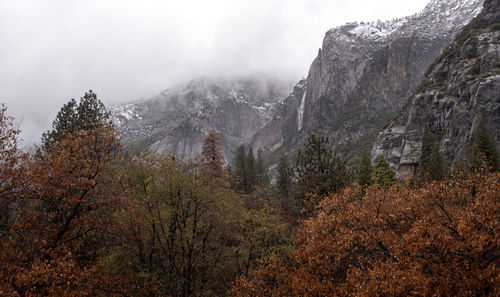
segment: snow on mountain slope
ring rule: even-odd
[[[339,28],[330,29],[329,33],[338,35],[342,34],[355,40],[360,39],[376,42],[386,43],[397,38],[411,34],[432,37],[453,34],[457,27],[463,27],[470,21],[471,17],[476,15],[481,11],[482,6],[477,4],[483,2],[476,0],[432,0],[422,11],[411,16],[388,21],[357,22],[349,23]],[[428,23],[432,20],[432,24]]]
[[[361,152],[370,150],[379,131],[384,128],[421,81],[428,67],[461,30],[467,24],[481,11],[483,0],[431,0],[423,10],[411,16],[387,21],[353,22],[327,31],[322,45],[309,70],[307,80],[301,82],[279,108],[275,117],[258,132],[253,140],[253,148],[272,154],[274,160],[283,153],[294,154],[310,134],[329,136],[331,145],[354,164],[358,163]]]
[[[261,78],[250,78],[230,80],[202,78],[174,86],[150,99],[111,108],[112,116],[126,146],[129,150],[142,149],[148,147],[155,151],[163,153],[170,152],[183,159],[194,158],[200,153],[203,140],[210,129],[217,129],[224,139],[226,157],[230,160],[238,145],[249,140],[257,130],[270,120],[278,103],[282,100],[291,88],[291,84],[287,82]]]
[[[454,161],[461,162],[469,158],[470,150],[474,137],[474,131],[481,120],[489,127],[493,137],[500,141],[500,30],[498,25],[500,21],[500,0],[489,0],[485,3],[483,11],[459,36],[428,69],[420,86],[393,120],[379,135],[372,150],[372,161],[383,154],[399,175],[403,177],[414,173],[418,167],[421,155],[422,137],[426,125],[434,135],[444,159],[450,166]]]

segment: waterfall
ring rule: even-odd
[[[302,129],[303,125],[304,116],[305,102],[307,91],[305,91],[302,97],[299,107],[297,111],[298,117],[297,116],[298,130],[300,131]]]

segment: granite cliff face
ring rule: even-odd
[[[308,135],[313,133],[330,136],[330,143],[354,164],[363,150],[370,150],[379,131],[386,126],[422,79],[426,70],[433,61],[471,19],[479,13],[482,7],[482,0],[432,0],[423,11],[412,16],[386,22],[352,23],[328,31],[316,58],[311,65],[307,79],[296,85],[291,95],[279,106],[273,119],[262,128],[253,139],[252,144],[255,151],[259,149],[276,156],[282,153],[294,153]]]
[[[112,117],[120,132],[126,149],[131,150],[148,148],[159,153],[171,152],[181,159],[194,159],[199,155],[204,140],[209,130],[215,129],[222,135],[225,147],[225,156],[230,161],[238,145],[249,141],[252,136],[266,123],[270,120],[278,103],[283,100],[292,87],[291,83],[263,78],[249,78],[229,80],[204,78],[175,86],[150,99],[111,108]]]
[[[373,161],[382,154],[386,156],[393,167],[397,169],[399,176],[404,176],[414,172],[421,154],[421,142],[425,124],[429,125],[430,130],[439,138],[441,152],[449,163],[462,160],[467,157],[475,128],[482,118],[494,135],[500,141],[500,0],[485,0],[484,10],[459,34],[455,40],[430,67],[420,85],[396,118],[378,137],[372,151]]]

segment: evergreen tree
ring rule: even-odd
[[[206,171],[207,175],[217,178],[221,178],[225,177],[224,163],[225,163],[223,152],[223,148],[222,139],[218,133],[214,130],[210,130],[206,138],[205,138],[201,154],[201,162],[203,167]]]
[[[492,136],[485,122],[482,119],[475,130],[474,135],[474,143],[473,143],[471,163],[472,167],[476,169],[480,167],[483,162],[488,166],[495,172],[500,170],[500,158],[499,153],[495,139]]]
[[[78,117],[78,123],[80,128],[84,130],[90,130],[95,129],[99,127],[106,126],[111,126],[112,124],[110,117],[111,116],[110,112],[106,110],[105,105],[98,99],[96,94],[91,90],[85,93],[83,97],[81,98],[77,108],[76,109]]]
[[[371,177],[373,172],[373,168],[371,162],[371,160],[369,154],[365,152],[362,156],[360,164],[358,171],[358,181],[361,186],[365,187],[371,185]]]
[[[395,174],[393,169],[392,169],[387,161],[383,155],[381,155],[378,159],[377,163],[373,170],[372,178],[371,182],[373,183],[371,184],[376,184],[382,186],[388,186],[395,182],[396,180]]]
[[[301,196],[311,192],[316,192],[321,196],[330,193],[336,193],[352,182],[353,176],[352,172],[347,168],[346,161],[341,158],[328,147],[329,142],[327,137],[319,137],[312,135],[306,141],[303,152],[299,151],[296,160],[295,172],[296,172],[298,184]]]
[[[57,142],[63,139],[65,134],[70,134],[74,133],[77,129],[78,123],[78,116],[76,111],[77,107],[77,103],[75,99],[71,99],[69,102],[64,105],[58,113],[55,119],[52,124],[53,130],[44,132],[42,135],[42,148],[46,151]]]
[[[250,148],[247,155],[246,160],[247,165],[246,166],[247,171],[246,176],[248,180],[247,183],[248,187],[246,191],[248,193],[252,192],[255,188],[257,176],[256,178],[256,164],[252,148]]]
[[[264,159],[262,151],[259,149],[257,156],[255,171],[256,175],[256,184],[260,187],[264,187],[268,186],[269,182],[269,176],[266,168],[264,163]]]
[[[231,182],[235,190],[249,194],[255,190],[256,185],[264,185],[268,180],[267,174],[261,155],[260,160],[256,161],[252,149],[249,149],[248,153],[246,153],[244,146],[240,145],[233,161],[234,171],[233,169],[231,177]]]
[[[292,183],[291,174],[291,169],[289,165],[289,161],[287,155],[283,154],[279,160],[279,162],[277,168],[277,180],[276,185],[279,195],[286,199],[290,197],[291,187]]]
[[[229,184],[232,189],[234,189],[236,188],[235,177],[233,173],[232,167],[229,164],[227,167],[227,171],[229,178]]]
[[[236,191],[249,193],[251,188],[249,183],[248,168],[248,161],[244,145],[240,145],[234,158],[233,162],[234,170],[232,170],[232,174],[231,178],[233,187]]]
[[[439,144],[436,142],[435,137],[429,130],[428,125],[425,125],[424,132],[422,139],[422,152],[421,157],[419,162],[418,173],[419,179],[422,181],[437,180],[441,180],[445,178],[447,174],[448,169],[446,164],[439,150]]]
[[[110,119],[110,114],[106,109],[104,105],[97,97],[97,95],[91,90],[80,99],[78,105],[75,99],[72,99],[61,108],[52,124],[53,129],[43,133],[42,138],[42,150],[47,151],[62,140],[78,131],[89,131],[101,127],[112,127],[112,123]]]
[[[430,180],[441,180],[445,179],[448,173],[448,168],[439,150],[439,145],[438,143],[434,143],[432,149],[430,157],[431,161],[431,162],[428,167],[428,175]]]

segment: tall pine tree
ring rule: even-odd
[[[492,136],[485,122],[482,119],[475,130],[474,135],[474,141],[472,149],[471,165],[474,169],[478,169],[482,164],[483,162],[493,171],[500,171],[500,158],[499,153],[495,139]]]
[[[389,186],[397,180],[393,169],[392,169],[387,161],[383,155],[381,155],[378,159],[377,163],[373,169],[372,180],[371,179],[372,184],[374,184],[386,187]]]
[[[233,167],[231,171],[232,174],[231,179],[231,183],[236,191],[249,194],[253,191],[255,185],[254,178],[254,165],[255,161],[251,152],[247,155],[244,145],[240,145],[234,158],[233,163]]]
[[[61,108],[52,124],[52,130],[46,131],[42,136],[42,148],[44,151],[48,151],[62,140],[76,132],[89,131],[104,127],[112,128],[112,123],[110,118],[110,114],[106,109],[103,103],[98,99],[96,94],[91,90],[83,95],[79,103],[74,99],[72,99]]]
[[[277,168],[277,176],[276,187],[279,194],[282,198],[287,199],[289,198],[291,193],[292,179],[291,170],[288,159],[287,155],[283,154],[280,158]]]
[[[447,166],[439,150],[439,145],[436,141],[435,136],[431,133],[427,124],[426,123],[422,139],[421,157],[419,162],[418,173],[418,179],[423,182],[433,180],[441,180],[445,178],[448,171]]]
[[[362,156],[360,164],[358,171],[358,181],[361,186],[365,187],[371,185],[371,178],[373,170],[370,157],[368,153],[366,151]]]
[[[265,187],[269,185],[269,176],[266,168],[264,163],[264,159],[262,150],[259,149],[258,153],[257,154],[257,158],[255,166],[256,184],[260,187]]]
[[[438,143],[434,143],[432,149],[430,158],[431,162],[428,168],[428,177],[432,180],[441,180],[445,179],[448,173],[448,167],[446,163],[443,158],[442,154],[440,152]]]
[[[226,174],[224,167],[225,161],[223,152],[223,148],[222,139],[218,133],[214,130],[210,130],[206,138],[205,138],[201,154],[201,160],[202,166],[206,172],[208,176],[219,178],[225,178]]]
[[[247,185],[248,185],[247,193],[248,193],[252,192],[255,188],[257,176],[256,178],[256,164],[254,155],[253,150],[254,149],[250,148],[247,155],[246,156],[246,163],[247,163],[246,167],[247,171],[246,175],[248,179]]]
[[[91,90],[85,93],[83,97],[81,98],[77,108],[76,109],[78,117],[79,127],[85,130],[90,130],[98,128],[104,126],[109,126],[113,124],[110,118],[110,112],[106,110],[105,106],[97,97],[96,93]]]
[[[351,183],[353,179],[353,175],[350,169],[348,169],[345,161],[330,149],[328,147],[329,142],[327,137],[319,137],[312,135],[306,141],[304,148],[297,154],[295,171],[301,196],[303,197],[306,193],[315,192],[322,196],[331,193],[336,193]]]
[[[418,168],[418,175],[421,176],[425,175],[429,170],[429,169],[431,162],[431,157],[433,146],[434,141],[432,133],[429,130],[429,126],[426,124],[424,128],[424,131],[422,139],[421,151],[421,155]]]

